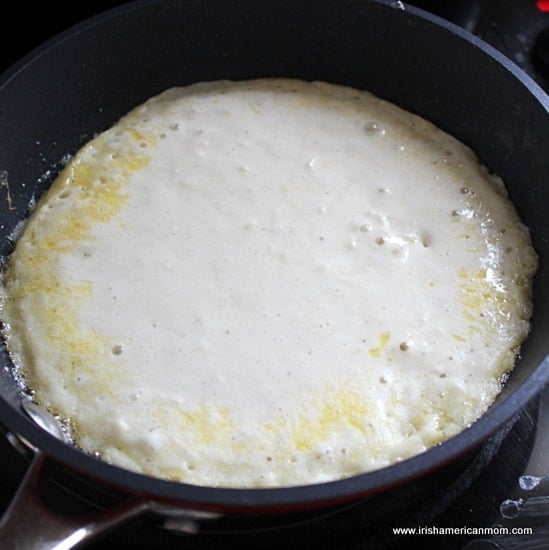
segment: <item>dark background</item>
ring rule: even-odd
[[[543,87],[549,85],[549,12],[540,19],[535,0],[409,0],[407,3],[426,10],[454,22],[479,36],[507,55],[518,65],[534,76]],[[64,1],[50,0],[46,2],[36,3],[23,0],[16,2],[3,3],[0,9],[0,20],[2,35],[0,46],[0,73],[48,39],[91,16],[126,3],[121,0],[85,0],[68,4]]]

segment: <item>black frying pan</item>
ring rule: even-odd
[[[141,502],[148,499],[201,510],[242,513],[284,511],[328,506],[374,495],[396,500],[412,486],[428,489],[454,473],[524,408],[549,378],[547,333],[549,321],[549,99],[524,73],[491,47],[450,24],[398,2],[378,0],[280,0],[264,3],[248,0],[143,0],[124,6],[87,21],[52,39],[7,71],[0,80],[0,194],[1,256],[11,252],[11,230],[26,216],[28,203],[47,189],[66,154],[75,152],[81,145],[139,103],[170,86],[220,78],[239,79],[276,76],[328,81],[366,89],[426,118],[475,149],[487,166],[505,180],[511,197],[532,234],[533,242],[541,261],[535,283],[533,329],[522,350],[521,359],[494,405],[478,422],[453,439],[418,456],[381,470],[332,483],[281,489],[218,489],[168,482],[129,472],[92,458],[41,430],[20,408],[21,397],[8,366],[0,371],[0,423],[52,460],[110,487],[118,487]],[[3,365],[10,365],[4,353]]]

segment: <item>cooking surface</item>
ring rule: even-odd
[[[188,524],[146,516],[120,527],[106,539],[88,547],[95,548],[149,548],[153,547],[174,548],[186,543],[191,548],[279,548],[290,541],[294,544],[338,549],[371,547],[375,543],[384,546],[391,538],[391,527],[414,526],[462,527],[501,525],[511,527],[534,527],[536,535],[519,537],[520,548],[532,548],[549,537],[549,386],[539,398],[523,411],[502,441],[492,441],[490,449],[494,455],[487,465],[482,452],[458,477],[455,483],[428,502],[423,502],[412,516],[391,518],[388,526],[374,525],[366,502],[322,512],[271,518],[266,522],[253,519],[204,523],[202,534],[195,536],[187,534]],[[549,14],[538,9],[536,0],[460,0],[444,3],[434,0],[415,0],[415,4],[453,21],[488,41],[524,69],[545,89],[549,91]],[[70,10],[54,2],[44,5],[45,14],[29,16],[30,8],[27,2],[19,2],[8,15],[3,16],[4,28],[15,29],[14,37],[0,52],[0,68],[4,69],[49,37],[93,14],[121,3],[114,1],[85,2]],[[66,474],[53,467],[52,478],[45,482],[44,494],[62,510],[95,510],[119,501],[121,496],[90,484],[66,482]],[[5,437],[0,437],[0,508],[5,509],[25,471],[26,461],[8,442]],[[474,550],[511,546],[515,542],[511,536],[504,538],[491,537],[429,536],[424,539],[438,548],[466,548]],[[396,540],[406,545],[420,540],[408,536]]]

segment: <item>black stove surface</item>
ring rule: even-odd
[[[328,510],[272,517],[267,519],[231,517],[204,522],[198,535],[189,533],[187,524],[147,514],[120,526],[105,538],[85,546],[92,549],[126,548],[130,549],[167,548],[279,549],[285,545],[324,549],[405,548],[428,544],[438,549],[487,550],[497,548],[549,548],[549,386],[520,415],[464,466],[450,485],[442,487],[428,500],[419,499],[411,512],[381,520],[372,511],[369,500]],[[549,1],[539,0],[414,0],[409,3],[456,23],[485,40],[521,67],[545,90],[549,91]],[[72,5],[53,1],[37,5],[26,2],[17,2],[2,17],[3,29],[13,31],[0,50],[0,72],[47,39],[92,15],[124,3],[119,0],[96,0]],[[122,500],[122,495],[91,485],[83,491],[63,482],[63,473],[53,467],[52,476],[45,481],[44,491],[60,510],[86,512],[102,509]],[[28,462],[0,432],[0,513],[5,510],[25,472]],[[534,528],[534,535],[513,535],[475,534],[414,536],[394,535],[392,528],[408,526]]]
[[[409,3],[453,22],[481,38],[500,51],[531,76],[542,88],[549,89],[549,2],[545,0],[452,0],[448,1],[432,0],[411,0]]]

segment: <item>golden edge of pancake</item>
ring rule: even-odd
[[[51,352],[50,357],[34,357],[28,341],[37,336],[21,326],[6,326],[5,334],[15,366],[25,365],[24,373],[19,369],[19,375],[41,404],[55,414],[61,414],[48,399],[48,384],[62,385],[68,373],[96,376],[100,369],[110,372],[106,377],[97,377],[97,390],[108,392],[108,381],[116,372],[116,364],[96,361],[98,357],[106,358],[106,338],[95,330],[83,331],[78,328],[78,303],[92,292],[92,281],[80,280],[69,284],[60,282],[57,266],[60,256],[93,238],[92,229],[95,224],[105,224],[115,218],[127,198],[126,182],[130,173],[139,170],[148,163],[149,157],[144,151],[144,146],[154,145],[154,138],[143,135],[130,125],[125,128],[122,120],[116,131],[110,130],[100,135],[80,149],[76,155],[59,175],[21,231],[16,250],[10,258],[3,273],[2,306],[2,317],[12,325],[25,317],[24,308],[32,308],[32,301],[40,305],[31,311]],[[59,377],[54,380],[39,375],[39,363],[46,363],[55,369]],[[80,429],[72,419],[66,419],[76,436]],[[10,333],[16,333],[18,338],[11,338]],[[98,164],[102,164],[103,170],[97,170]],[[77,199],[66,200],[74,194]]]

